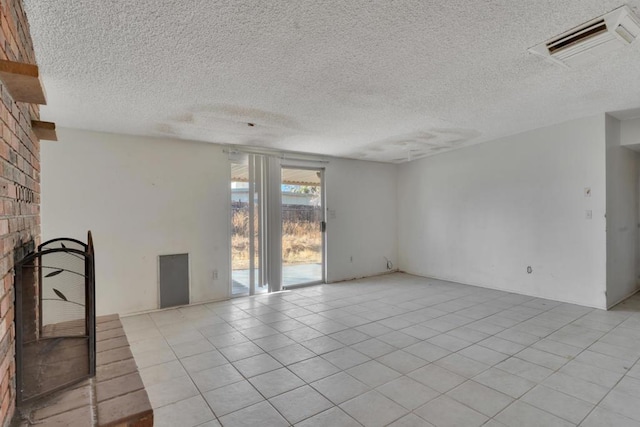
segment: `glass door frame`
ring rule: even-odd
[[[247,154],[246,160],[248,184],[249,244],[249,284],[247,292],[233,294],[233,265],[232,234],[233,226],[232,222],[233,210],[230,205],[229,254],[229,297],[232,298],[256,295],[269,292],[270,288],[256,292],[256,285],[261,287],[266,286],[265,261],[265,241],[266,237],[265,228],[265,192],[264,188],[265,180],[265,165],[264,156],[251,154]],[[242,164],[246,162],[229,161],[230,169],[233,164]],[[232,190],[230,185],[230,192],[228,200],[232,200]],[[258,257],[257,266],[256,263],[256,249]],[[258,273],[256,282],[256,268]],[[231,169],[229,174],[231,178]]]
[[[322,243],[321,252],[321,279],[313,281],[290,285],[281,284],[283,290],[316,285],[326,283],[326,262],[327,258],[326,253],[327,246],[326,242],[327,236],[327,215],[326,202],[325,179],[325,174],[326,168],[322,167],[305,165],[299,165],[292,163],[283,162],[281,165],[281,170],[287,169],[315,171],[320,173],[320,199],[322,216],[321,219],[321,239]],[[281,255],[281,276],[284,277],[284,262]],[[279,200],[280,206],[282,206],[282,190],[281,188]],[[284,185],[281,177],[280,188]],[[282,252],[282,244],[281,247]]]
[[[267,154],[239,151],[229,151],[229,176],[231,180],[233,164],[247,164],[248,193],[248,208],[251,214],[249,228],[250,241],[249,270],[249,289],[245,292],[233,294],[233,230],[232,185],[229,185],[228,201],[229,205],[229,280],[228,296],[232,298],[264,294],[289,289],[326,283],[327,273],[327,215],[325,178],[326,166],[316,166],[328,161],[286,158]],[[284,286],[283,282],[282,241],[282,169],[294,169],[315,171],[320,173],[321,228],[321,238],[322,242],[321,257],[321,279],[310,282]],[[257,292],[256,283],[267,288]],[[258,252],[258,261],[254,260],[256,248]],[[258,233],[254,221],[258,221]],[[247,156],[247,160],[243,160],[241,156]],[[258,274],[257,281],[255,273],[257,268]]]

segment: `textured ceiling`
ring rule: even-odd
[[[233,0],[25,0],[38,60],[50,103],[42,109],[43,119],[54,121],[60,126],[130,134],[164,136],[375,160],[400,162],[587,115],[640,107],[640,42],[605,56],[579,69],[565,69],[527,53],[527,48],[624,4],[619,0],[443,0],[392,0],[372,2],[368,0],[270,0],[265,2]],[[638,14],[640,0],[628,0],[627,4]]]

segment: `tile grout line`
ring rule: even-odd
[[[474,293],[470,293],[472,294],[460,295],[453,298],[449,299],[445,301],[441,301],[436,303],[411,310],[406,311],[401,314],[392,314],[384,313],[389,315],[388,316],[381,318],[377,320],[371,320],[369,322],[356,326],[352,326],[342,324],[348,328],[345,330],[356,330],[357,327],[372,324],[377,323],[383,320],[389,319],[397,316],[401,316],[409,314],[413,312],[429,308],[435,308],[439,304],[444,304],[455,301],[459,299],[467,298],[474,295]],[[435,331],[440,333],[435,336],[446,334],[450,331],[463,327],[467,327],[467,325],[483,320],[485,320],[489,317],[496,315],[500,315],[504,311],[510,310],[516,307],[525,307],[533,309],[536,309],[532,307],[528,307],[525,305],[533,300],[543,300],[545,299],[535,297],[531,297],[528,301],[523,302],[509,308],[495,313],[489,314],[486,316],[476,319],[469,318],[461,314],[456,314],[470,320],[470,322],[464,324],[458,325],[454,328],[443,332],[435,330]],[[454,352],[446,349],[445,350],[450,352],[448,356],[443,356],[443,358],[449,356],[449,355],[458,353],[460,351],[473,345],[482,345],[478,343],[487,339],[491,337],[494,337],[499,334],[503,331],[511,329],[518,325],[540,316],[541,314],[549,312],[560,305],[559,303],[558,305],[549,308],[540,312],[533,316],[526,318],[528,319],[521,320],[517,323],[507,328],[497,325],[496,326],[503,328],[502,331],[497,332],[493,334],[488,334],[487,333],[488,337],[482,340],[470,343],[470,345],[462,348]],[[506,360],[512,357],[517,357],[517,354],[530,348],[538,349],[532,346],[539,341],[546,338],[550,335],[567,326],[594,312],[596,309],[591,309],[590,311],[586,312],[580,316],[561,326],[556,329],[543,337],[536,337],[539,339],[533,343],[528,345],[523,349],[519,352],[511,355],[505,355],[509,356]],[[480,303],[477,303],[471,306],[464,307],[457,310],[445,312],[444,314],[432,318],[427,320],[432,320],[452,314],[457,313],[464,310],[481,305],[483,305],[489,302],[499,300],[503,298],[507,297],[511,295],[518,295],[511,293],[507,293],[507,295],[499,296],[484,301]],[[308,324],[301,322],[305,326],[313,329],[316,330],[322,334],[321,336],[330,337],[331,334],[339,332],[339,331],[334,332],[330,333],[325,333],[314,328],[313,325],[317,323]],[[320,301],[313,304],[301,305],[292,302],[286,301],[286,302],[297,306],[306,310],[306,306],[318,304],[323,304],[327,305],[324,299]],[[248,318],[253,318],[257,320],[263,324],[268,326],[269,324],[264,322],[256,317],[257,316],[245,311],[242,307],[236,307],[240,310],[247,313],[250,317]],[[622,321],[618,323],[615,327],[611,328],[608,332],[604,332],[597,341],[603,336],[615,329],[622,323],[626,320],[622,320]],[[225,323],[233,328],[238,332],[242,334],[242,329],[237,329],[225,319]],[[348,345],[341,342],[341,348],[350,348],[354,344]],[[334,310],[350,306],[348,305],[339,307],[334,307],[328,310],[323,310],[326,311]],[[315,311],[311,310],[312,313],[325,317],[322,314],[323,311]],[[588,349],[591,346],[588,346],[575,356],[571,360],[575,359],[580,354]],[[339,319],[334,319],[326,317],[327,321],[333,321],[341,323]],[[417,325],[421,325],[423,322],[414,323],[416,322],[409,322],[413,324],[406,327]],[[564,364],[560,367],[553,372],[557,372],[565,366],[570,360]],[[371,299],[365,302],[380,301],[378,300],[385,297],[383,297],[376,299]],[[435,362],[442,358],[431,361],[425,361],[428,362],[426,366]],[[259,346],[265,354],[270,354],[270,352]],[[317,354],[315,357],[322,357],[323,360],[327,360],[321,355],[327,353]],[[290,372],[294,375],[296,374],[292,372],[287,365],[283,366]],[[302,299],[309,299],[313,300],[315,298],[309,297],[302,297]],[[390,328],[395,332],[402,332],[398,329]],[[276,309],[275,311],[282,314],[286,316],[282,311]],[[225,359],[226,360],[233,365],[227,357],[222,354]],[[157,329],[159,329],[156,321],[152,318]],[[256,345],[252,339],[247,337],[249,341]],[[406,346],[400,348],[396,347],[397,350],[403,350]],[[176,356],[175,351],[171,345],[167,343],[169,345]],[[473,376],[472,378],[466,378],[465,381],[473,380]],[[357,313],[350,313],[350,315],[354,315],[358,317]],[[369,336],[369,339],[377,339],[377,337],[373,337]],[[313,388],[310,384],[303,380],[303,382]],[[161,334],[166,343],[166,337],[161,333]],[[418,339],[418,342],[425,342],[425,340]],[[341,299],[328,300],[330,301],[334,301],[346,298],[340,298]],[[392,306],[397,307],[397,303],[393,303]],[[216,312],[210,310],[213,314],[217,316]],[[248,381],[248,379],[241,373],[244,379]],[[262,303],[258,301],[258,303],[262,305],[267,306],[267,305]],[[519,319],[514,319],[507,316],[510,320],[517,320]],[[215,350],[219,350],[219,348],[214,345]],[[364,307],[358,303],[350,305],[358,305]],[[376,308],[369,308],[369,310],[376,310]],[[406,301],[400,302],[400,304],[408,302]],[[297,320],[293,317],[290,317],[290,319]],[[278,331],[279,334],[285,334],[282,332]],[[514,400],[514,402],[521,399],[519,398]],[[445,292],[441,294],[447,294],[450,292]],[[490,367],[494,367],[496,365],[490,365]],[[576,325],[581,327],[586,328],[584,326]],[[528,333],[524,331],[520,331],[523,333]],[[300,343],[296,341],[296,344],[302,344]],[[342,373],[346,371],[341,369]],[[406,374],[399,373],[403,376]],[[538,383],[535,385],[539,385],[542,383]],[[538,350],[541,351],[547,353],[543,350]],[[591,328],[586,327],[587,330]],[[556,340],[550,339],[554,342]],[[525,360],[525,362],[532,363]],[[540,366],[535,363],[534,365]],[[507,341],[511,341],[508,338]],[[370,360],[376,360],[376,358]],[[300,317],[305,317],[303,316],[297,316]],[[627,319],[630,317],[628,315]],[[366,320],[370,320],[368,319],[364,318]],[[274,321],[270,323],[275,323]],[[611,388],[609,392],[613,389]],[[338,406],[337,404],[333,406]],[[351,350],[358,351],[353,349]],[[473,330],[473,328],[469,328]],[[271,351],[275,349],[269,350]],[[553,353],[549,353],[553,355]],[[265,398],[267,401],[269,400]],[[414,411],[410,411],[411,413]],[[216,416],[214,412],[214,416]],[[299,327],[302,328],[303,326]],[[438,344],[431,344],[434,345]],[[209,307],[206,308],[209,309]],[[180,360],[180,358],[177,359]],[[347,297],[348,298],[352,297]],[[318,322],[319,323],[323,322]]]
[[[495,314],[490,314],[482,318],[476,319],[469,319],[472,321],[468,323],[458,326],[457,325],[455,329],[456,329],[460,327],[463,327],[468,324],[471,323],[478,321],[483,320],[494,315],[496,315],[499,313],[493,313]],[[381,322],[379,321],[395,317],[394,315],[389,315],[389,316],[379,319],[380,320],[371,321],[365,324],[371,324]],[[446,316],[457,312],[458,311],[464,310],[467,308],[462,308],[460,309],[455,311],[449,312],[440,316],[430,319],[431,320]],[[470,295],[467,295],[463,296],[458,296],[460,297],[450,299],[444,302],[445,303],[455,301],[455,300],[468,297]],[[530,319],[537,316],[537,315],[521,321],[513,325],[515,326],[521,323],[525,322]],[[550,307],[550,308],[538,314],[538,315],[546,312],[551,310],[556,307]],[[489,301],[491,301],[502,298],[503,297],[497,297],[490,300],[485,301],[483,304]],[[468,346],[464,347],[457,351],[460,351],[464,349],[464,348],[468,348],[468,347],[473,345],[476,343],[472,343]],[[445,334],[449,331],[442,332],[440,331],[436,331],[441,333],[437,335],[440,335]],[[422,310],[423,308],[419,308],[419,309],[409,311],[409,313],[413,312],[414,311]],[[430,364],[436,362],[436,361],[441,359],[442,358],[438,359],[437,359],[432,362],[426,361],[430,363],[427,364]],[[501,332],[497,332],[496,334],[491,335],[488,337],[486,338],[492,337],[500,333]],[[305,323],[305,326],[315,329],[312,325],[306,325]],[[428,307],[433,307],[433,306],[438,304],[439,303],[432,304],[434,305],[423,307],[425,308]],[[526,304],[526,302],[524,303],[519,304],[515,306],[514,307],[522,306],[520,305],[525,304]],[[254,318],[256,317],[254,316],[249,313],[246,313],[250,316]],[[241,373],[239,374],[243,375],[243,378],[248,381],[248,379]],[[238,331],[238,332],[242,334],[242,330],[235,329]],[[249,341],[253,343],[253,339],[246,337],[250,340]],[[308,385],[312,387],[310,384],[303,380],[304,381],[306,385]],[[450,354],[449,355],[457,353],[458,352],[450,352]],[[399,348],[395,347],[397,348],[396,352],[398,350],[402,350],[402,348]],[[322,355],[318,355],[318,353],[316,357],[322,357]],[[233,364],[229,359],[229,363],[233,365]],[[228,360],[224,354],[222,354],[225,358],[226,359]],[[531,299],[538,299],[536,298],[532,298],[528,301],[531,301]],[[234,329],[236,328],[232,325],[229,326],[233,327]],[[510,329],[511,328],[506,328],[502,330]],[[327,334],[323,334],[324,336],[328,336]],[[450,351],[451,350],[445,349],[446,351]],[[241,307],[240,310],[244,311]],[[589,314],[590,313],[585,313],[585,315]],[[398,331],[399,330],[395,330],[391,329],[394,331]],[[443,356],[443,358],[449,356],[447,355],[448,356]],[[437,347],[437,343],[432,345],[436,345]],[[512,358],[515,355],[511,355]],[[443,394],[447,394],[445,393],[441,393],[441,395]],[[265,351],[265,353],[266,353],[268,354],[269,353]],[[472,379],[467,379],[467,381],[470,380]],[[412,413],[413,413],[413,411],[409,411]],[[300,306],[298,307],[302,307],[302,308],[304,307]],[[517,319],[513,319],[511,320],[515,320]],[[173,351],[173,347],[171,347],[172,349]],[[254,356],[250,356],[248,357],[252,357]],[[244,359],[240,359],[238,360],[242,360]],[[527,346],[525,349],[528,348]],[[322,358],[325,360],[327,359]],[[469,408],[472,409],[473,411],[473,408]],[[229,324],[228,321],[227,324]],[[170,343],[169,346],[171,346]],[[296,374],[294,373],[293,373],[294,375]],[[465,406],[469,407],[466,405],[465,405]],[[462,316],[465,317],[467,316]],[[359,325],[362,326],[364,325]],[[500,325],[495,325],[498,326]],[[322,331],[317,331],[320,332]],[[376,337],[371,337],[374,338]],[[424,341],[426,340],[421,340]],[[465,341],[467,340],[462,340]],[[353,350],[356,351],[358,350]],[[376,359],[371,359],[374,360]],[[358,366],[360,365],[355,365]],[[374,390],[376,389],[371,389]],[[334,405],[337,406],[339,405]],[[245,408],[240,408],[243,409]]]

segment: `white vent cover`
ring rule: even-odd
[[[640,20],[626,5],[555,37],[528,50],[533,53],[553,62],[565,66],[574,66],[582,64],[598,55],[615,50],[633,43],[640,35]]]

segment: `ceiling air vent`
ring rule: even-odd
[[[632,44],[640,35],[640,20],[626,5],[564,33],[528,50],[533,53],[553,62],[565,66],[574,66],[582,64],[596,56]]]

